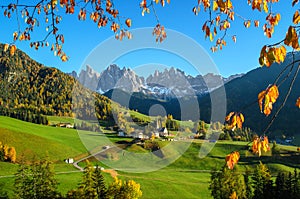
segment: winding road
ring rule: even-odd
[[[88,159],[97,155],[106,151],[115,147],[116,146],[106,146],[106,148],[102,149],[103,150],[97,152],[85,157],[78,160],[73,163],[73,166],[81,171],[84,171],[84,168],[83,168],[78,165],[79,163]]]

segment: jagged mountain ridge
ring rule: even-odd
[[[267,117],[260,112],[257,100],[258,93],[266,89],[268,85],[273,83],[276,78],[286,66],[287,64],[292,62],[291,54],[288,54],[285,62],[281,64],[273,64],[270,68],[264,67],[257,68],[247,73],[240,78],[236,78],[225,84],[226,98],[225,98],[227,106],[227,113],[233,111],[239,112],[240,111],[244,114],[245,118],[244,126],[249,127],[261,135],[269,123],[275,113],[283,102],[291,81],[292,75],[279,87],[279,97],[277,101],[273,106],[273,110],[271,115]],[[120,90],[115,89],[108,92],[105,95],[111,98],[113,94],[119,98],[114,97],[114,100],[122,105],[145,114],[149,114],[151,107],[159,105],[159,106],[163,107],[167,114],[172,114],[174,118],[181,119],[182,112],[179,101],[189,104],[192,102],[191,97],[177,98],[173,98],[169,100],[162,100],[138,93],[134,93],[130,94]],[[300,77],[298,76],[291,93],[286,103],[272,125],[268,134],[268,135],[272,136],[284,134],[287,135],[295,135],[299,133],[300,110],[295,105],[297,99],[300,95],[299,93],[300,87]],[[199,105],[200,115],[200,119],[210,123],[211,113],[211,100],[210,96],[218,92],[218,88],[208,94],[196,97]],[[197,109],[198,107],[189,107],[183,111],[193,114],[193,109]],[[300,59],[300,53],[295,56],[296,61]],[[285,77],[290,72],[287,70],[281,79]],[[292,73],[296,70],[297,66],[293,68]],[[130,99],[129,102],[121,99]],[[191,119],[194,117],[191,114]]]
[[[182,71],[173,67],[166,69],[162,72],[156,70],[154,73],[149,75],[146,79],[137,75],[134,71],[129,68],[120,69],[117,65],[113,64],[99,74],[89,66],[86,66],[86,70],[81,70],[78,76],[74,71],[70,75],[75,77],[85,86],[100,93],[105,93],[112,89],[120,89],[128,93],[137,92],[142,92],[143,94],[162,99],[168,99],[187,96],[202,95],[208,93],[208,92],[217,88],[224,83],[226,83],[234,79],[242,76],[244,74],[239,74],[224,78],[219,75],[209,73],[205,75],[198,75],[195,77],[186,74]]]

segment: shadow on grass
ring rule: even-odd
[[[243,165],[253,165],[259,163],[260,161],[264,163],[273,164],[279,164],[284,165],[289,167],[298,168],[299,170],[300,166],[300,155],[296,153],[291,154],[282,156],[284,155],[263,156],[259,157],[258,156],[248,157],[241,157],[240,160],[240,164]]]

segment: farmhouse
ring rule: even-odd
[[[74,126],[70,123],[58,123],[57,126],[63,128],[74,128]]]
[[[169,135],[169,133],[166,127],[162,127],[158,132],[159,132],[159,136],[161,137],[165,137]]]

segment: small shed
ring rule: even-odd
[[[69,159],[65,159],[65,162],[68,164],[73,164],[74,163],[74,159],[72,158],[67,158]]]

